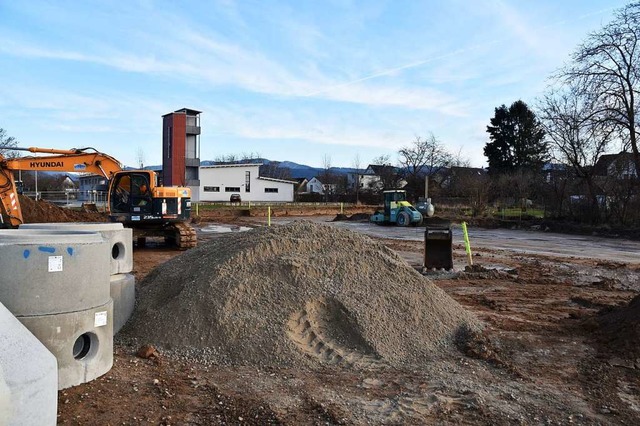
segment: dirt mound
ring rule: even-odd
[[[640,357],[640,296],[636,296],[627,306],[619,307],[614,309],[598,318],[601,334],[600,338],[605,347],[609,350],[627,358],[635,360]]]
[[[331,221],[369,221],[371,215],[368,213],[356,213],[350,216],[341,213],[336,215],[336,217]]]
[[[248,365],[313,366],[319,363],[365,367],[425,364],[434,354],[453,349],[456,332],[462,327],[480,328],[476,319],[445,293],[418,273],[393,251],[363,235],[322,225],[301,221],[282,226],[258,228],[247,232],[222,235],[159,266],[142,281],[135,314],[123,332],[140,343],[150,343],[201,357],[218,364]]]
[[[59,207],[46,201],[40,200],[36,201],[24,196],[19,196],[19,200],[22,211],[23,217],[25,223],[58,222],[103,222],[107,221],[106,215],[97,212],[93,213],[89,212],[76,211]]]

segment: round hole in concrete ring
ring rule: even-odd
[[[95,353],[95,349],[97,346],[97,336],[92,333],[83,333],[78,337],[74,343],[72,351],[73,358],[77,360],[81,360],[87,357],[91,353]]]
[[[112,250],[111,253],[112,259],[116,260],[121,258],[124,257],[125,249],[124,245],[120,242],[118,242],[112,246]]]

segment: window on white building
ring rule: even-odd
[[[225,192],[240,192],[240,187],[226,187],[225,190]]]
[[[220,188],[217,186],[204,186],[204,191],[207,192],[220,192]]]
[[[278,193],[278,188],[265,188],[265,193]]]

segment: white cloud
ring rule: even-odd
[[[258,52],[246,50],[240,46],[224,43],[190,30],[184,30],[177,41],[167,43],[164,48],[169,54],[162,58],[156,53],[137,54],[110,48],[92,55],[70,50],[52,49],[14,41],[7,44],[0,38],[0,51],[12,55],[32,58],[65,60],[94,63],[129,72],[175,77],[185,80],[207,82],[211,87],[234,86],[251,92],[288,97],[307,97],[372,106],[402,107],[409,109],[436,109],[445,114],[464,115],[460,104],[453,94],[427,87],[428,83],[417,86],[410,84],[396,85],[367,81],[430,62],[436,58],[398,67],[345,83],[340,83],[322,73],[319,68],[302,68],[296,73]],[[184,45],[192,46],[185,51]]]
[[[202,117],[203,128],[212,129],[207,132],[208,137],[214,140],[226,136],[254,139],[292,140],[309,143],[385,148],[402,140],[400,126],[394,130],[387,128],[384,131],[372,123],[368,126],[362,126],[360,120],[345,120],[342,116],[338,115],[307,110],[290,111],[283,109],[234,108],[227,106],[223,107],[208,105],[204,108],[208,113]]]

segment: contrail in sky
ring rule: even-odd
[[[306,94],[305,97],[310,97],[329,92],[336,89],[356,84],[365,81],[392,74],[404,70],[421,66],[430,62],[458,55],[462,53],[477,50],[479,48],[501,43],[508,40],[507,38],[502,38],[496,40],[473,46],[466,48],[458,49],[452,52],[427,59],[378,72],[361,78],[342,83]],[[591,16],[598,15],[618,8],[612,7],[599,10],[581,15],[572,20],[563,20],[555,22],[551,24],[540,27],[535,31],[541,31],[563,24],[577,21]]]

